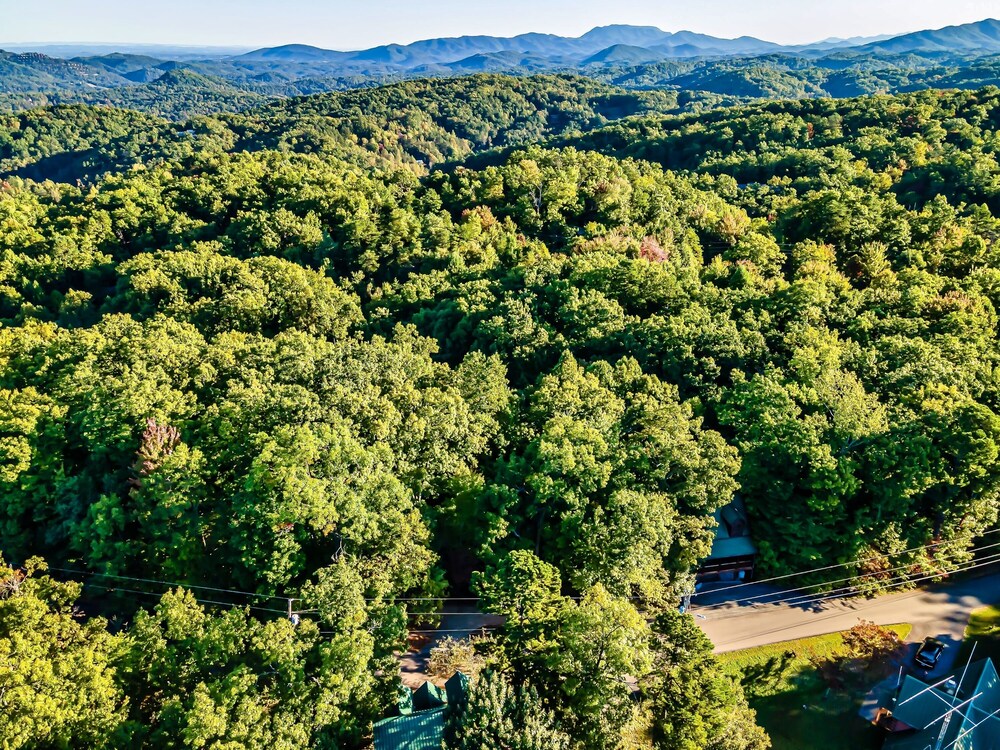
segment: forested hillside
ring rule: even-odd
[[[966,55],[951,53],[864,54],[851,50],[833,52],[821,58],[774,54],[743,58],[606,64],[599,67],[586,68],[584,72],[600,80],[631,89],[658,87],[685,92],[749,99],[796,99],[810,97],[850,97],[873,94],[905,93],[933,89],[975,89],[1000,84],[1000,61],[995,54]]]
[[[68,105],[0,116],[0,174],[73,183],[139,165],[181,162],[208,151],[235,153],[264,150],[324,154],[365,167],[403,166],[422,174],[435,164],[459,160],[472,154],[590,130],[633,115],[699,109],[703,100],[660,91],[632,92],[575,76],[538,76],[527,78],[482,75],[439,81],[414,81],[378,88],[293,99],[264,106],[244,114],[222,114],[176,122],[117,108]],[[176,106],[189,106],[187,96],[176,101]]]
[[[871,591],[905,571],[932,575],[969,559],[976,538],[997,524],[1000,438],[997,313],[1000,297],[997,140],[1000,90],[765,104],[669,117],[670,94],[629,95],[571,78],[506,79],[496,76],[316,97],[178,125],[144,115],[81,107],[34,111],[4,120],[0,143],[0,463],[0,655],[25,654],[9,678],[0,728],[12,747],[361,747],[398,698],[395,660],[409,629],[432,626],[445,596],[508,618],[480,652],[504,696],[466,709],[519,717],[490,733],[470,720],[450,741],[457,746],[758,750],[769,746],[737,684],[719,670],[705,636],[676,608],[713,541],[716,510],[739,493],[750,513],[763,573],[783,574],[841,563]]]
[[[996,269],[998,182],[995,135],[1000,109],[1000,91],[994,88],[966,94],[929,93],[838,102],[819,100],[722,111],[695,119],[647,120],[609,128],[576,143],[621,157],[631,155],[700,175],[699,183],[747,210],[752,226],[765,226],[774,243],[740,251],[740,241],[718,247],[709,267],[730,268],[745,296],[772,300],[764,307],[748,301],[769,353],[748,372],[744,362],[731,373],[737,378],[716,397],[716,417],[730,428],[742,455],[741,486],[756,508],[757,529],[769,535],[777,569],[797,569],[814,559],[911,548],[932,539],[953,539],[996,520],[995,307],[992,277]],[[691,381],[693,394],[718,386]]]

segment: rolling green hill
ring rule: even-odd
[[[471,154],[588,130],[636,114],[676,110],[678,96],[665,92],[631,92],[579,77],[549,76],[526,78],[485,75],[441,81],[412,81],[384,87],[279,101],[247,112],[175,124],[130,112],[90,106],[64,106],[9,116],[0,128],[0,173],[75,181],[132,164],[179,158],[203,148],[227,151],[273,149],[289,152],[328,154],[363,165],[404,166],[421,172],[436,164],[463,159]],[[214,109],[228,102],[240,110],[260,100],[185,71],[168,72],[152,86],[142,88],[141,109],[173,118],[184,113],[203,96]],[[106,103],[123,107],[136,103],[137,89],[109,91]]]

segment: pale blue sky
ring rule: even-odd
[[[512,35],[530,30],[576,36],[597,25],[616,23],[654,25],[669,31],[687,29],[729,38],[745,34],[781,43],[799,43],[828,38],[903,32],[1000,17],[1000,0],[511,0],[488,2],[479,0],[149,0],[0,0],[0,43],[73,42],[149,43],[268,46],[289,43],[303,43],[338,49],[358,49],[389,42],[405,43],[425,38],[469,34]]]

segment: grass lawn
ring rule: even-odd
[[[758,721],[770,734],[774,750],[873,750],[880,746],[881,736],[857,714],[864,694],[871,685],[856,689],[836,690],[830,689],[815,669],[814,662],[835,655],[843,649],[839,632],[816,637],[785,642],[718,655],[723,664],[740,678],[750,704],[757,712]],[[910,624],[888,626],[904,640],[910,631]]]
[[[977,644],[974,656],[976,660],[987,657],[992,657],[995,661],[1000,662],[1000,604],[979,609],[972,612],[969,624],[965,631],[962,649],[957,659],[958,664],[969,656],[973,642]]]

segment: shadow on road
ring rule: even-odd
[[[718,653],[850,629],[862,618],[883,625],[909,622],[913,627],[909,640],[916,643],[928,636],[937,636],[947,644],[947,658],[953,660],[972,611],[995,600],[1000,589],[1000,574],[992,571],[986,575],[952,580],[925,588],[917,588],[868,599],[831,599],[819,602],[789,603],[759,584],[751,584],[735,591],[722,586],[704,590],[692,603],[691,612],[715,645]]]
[[[968,575],[957,575],[934,583],[908,588],[897,588],[874,597],[852,596],[848,592],[841,595],[831,594],[816,587],[803,591],[795,590],[804,587],[796,585],[793,579],[780,585],[759,583],[740,583],[724,582],[701,584],[700,590],[692,598],[692,607],[703,615],[734,610],[765,610],[779,607],[814,613],[820,613],[832,610],[864,609],[869,603],[921,592],[937,593],[959,597],[977,594],[990,587],[979,584],[984,579],[1000,580],[997,570],[998,566],[990,566],[984,570]]]

